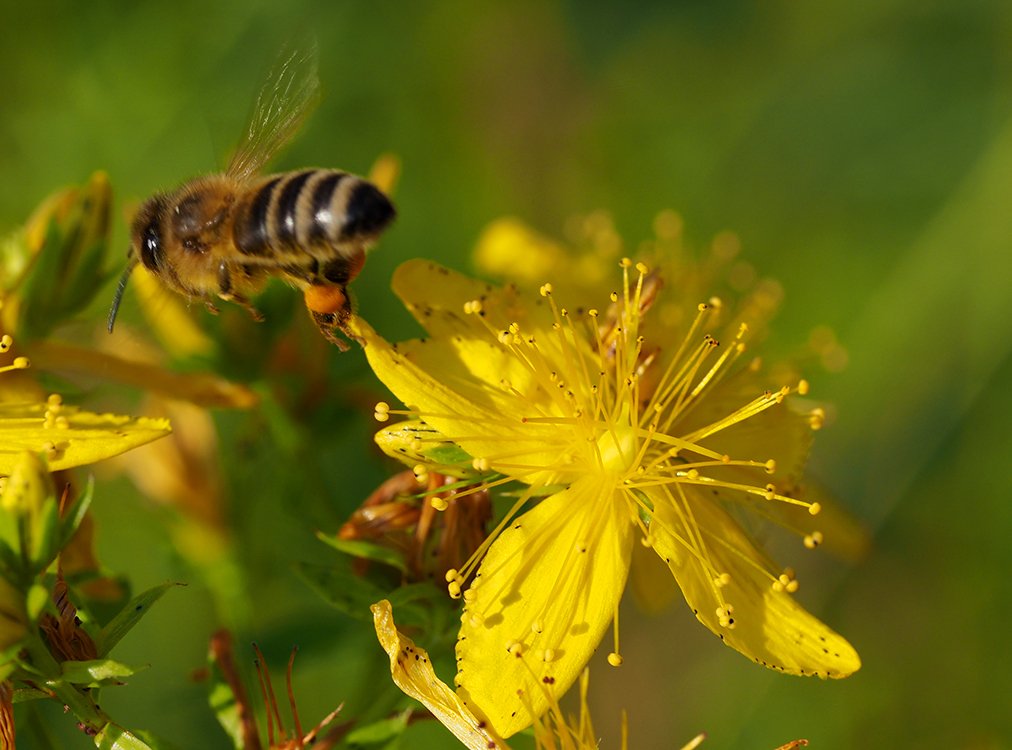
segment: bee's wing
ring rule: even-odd
[[[247,130],[226,171],[229,176],[241,180],[250,180],[278,152],[297,131],[318,102],[320,97],[316,43],[291,51],[285,50],[270,73],[257,98]]]

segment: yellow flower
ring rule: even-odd
[[[850,644],[802,608],[791,596],[798,586],[792,572],[775,567],[734,519],[744,509],[800,527],[797,514],[815,516],[821,507],[795,496],[811,429],[821,424],[821,412],[795,412],[789,395],[808,390],[804,380],[769,393],[758,386],[755,369],[742,365],[748,326],[740,323],[720,345],[715,337],[720,301],[699,305],[692,322],[679,330],[653,321],[648,314],[661,286],[644,268],[623,260],[623,283],[606,310],[569,311],[556,303],[549,283],[529,299],[512,287],[498,289],[422,260],[403,264],[392,281],[397,293],[431,338],[390,345],[362,321],[355,322],[373,371],[409,409],[400,412],[378,404],[377,419],[400,413],[409,419],[380,432],[376,440],[387,452],[415,466],[416,476],[431,470],[464,478],[481,490],[518,482],[525,486],[510,512],[469,564],[448,574],[451,594],[465,597],[457,648],[459,698],[504,738],[529,725],[576,680],[612,622],[616,625],[611,664],[620,665],[617,614],[634,544],[647,545],[669,568],[698,619],[726,643],[760,664],[789,674],[845,677],[860,667],[858,656]]]
[[[9,364],[0,366],[0,375],[10,372],[11,381],[0,381],[0,476],[9,476],[25,451],[46,455],[49,471],[62,470],[106,459],[170,433],[171,429],[167,420],[92,413],[64,403],[60,394],[51,394],[44,400],[37,397],[38,387],[35,383],[15,379],[16,371],[26,369],[31,365],[26,357],[15,357]],[[6,354],[14,346],[12,337],[4,334],[0,339],[0,354]]]

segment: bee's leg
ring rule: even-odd
[[[342,352],[349,350],[349,345],[344,339],[340,338],[336,335],[336,330],[340,329],[343,330],[336,321],[337,316],[333,313],[321,313],[310,310],[310,315],[322,334],[328,341],[336,346]]]
[[[220,312],[219,308],[209,299],[205,299],[204,302],[205,308],[210,314],[214,315],[218,315]]]
[[[304,290],[305,303],[313,320],[325,338],[343,351],[347,351],[348,347],[347,343],[336,335],[339,330],[348,338],[357,339],[348,329],[348,322],[353,312],[345,285],[327,283],[311,285]]]
[[[219,290],[218,294],[220,298],[239,305],[245,309],[254,321],[263,323],[264,317],[257,309],[253,307],[249,300],[242,296],[233,292],[231,274],[228,265],[223,261],[219,264],[217,278]]]

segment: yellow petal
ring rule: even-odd
[[[125,359],[112,354],[51,340],[33,342],[31,350],[33,366],[43,370],[65,374],[79,374],[127,384],[171,398],[188,401],[199,406],[249,409],[258,402],[258,395],[247,386],[229,381],[211,374],[199,372],[189,373],[172,372],[161,363],[148,363]]]
[[[396,629],[390,602],[383,600],[371,606],[377,637],[389,657],[393,680],[402,691],[419,701],[467,747],[473,750],[508,750],[508,746],[491,729],[486,722],[476,717],[463,700],[435,675],[428,654]]]
[[[110,414],[97,414],[79,410],[75,407],[64,405],[60,407],[58,422],[50,427],[45,415],[48,408],[47,404],[0,404],[0,475],[9,475],[24,451],[47,454],[49,470],[55,471],[92,463],[114,456],[168,434],[171,430],[168,420],[139,418]]]
[[[354,318],[352,332],[364,342],[367,359],[377,376],[401,401],[417,411],[425,423],[473,457],[488,459],[490,468],[529,483],[553,483],[554,477],[542,470],[556,463],[560,454],[559,440],[571,437],[551,424],[525,422],[525,418],[537,415],[538,387],[531,384],[516,357],[496,354],[496,342],[476,340],[472,338],[440,343],[405,342],[391,346],[360,318]],[[531,395],[529,399],[521,399],[507,393],[499,384],[499,378],[511,374]],[[465,362],[484,362],[481,376],[468,372]],[[498,464],[492,457],[508,455],[509,468]],[[484,380],[485,376],[492,377],[498,366],[494,385]],[[525,473],[524,466],[536,467]]]
[[[506,217],[492,222],[483,232],[474,251],[474,259],[480,271],[516,280],[527,285],[537,285],[544,282],[566,259],[567,254],[563,247],[544,236],[537,233],[521,221]]]
[[[131,281],[138,294],[138,298],[146,320],[150,328],[169,352],[178,357],[209,354],[214,348],[214,342],[195,322],[187,304],[183,303],[178,295],[172,293],[150,272],[142,266],[138,265],[131,274]]]
[[[493,542],[468,592],[457,646],[459,694],[471,705],[477,706],[501,735],[507,737],[524,728],[549,708],[551,696],[562,695],[579,675],[602,638],[615,613],[627,577],[633,534],[628,511],[616,501],[614,488],[594,477],[589,477],[544,500],[514,522]]]
[[[626,590],[640,609],[650,615],[659,614],[670,607],[678,596],[678,589],[671,585],[671,572],[653,550],[635,542],[632,546],[631,566]]]
[[[713,500],[690,488],[676,501],[658,494],[650,495],[655,508],[650,528],[655,550],[668,564],[697,618],[727,644],[758,663],[789,674],[839,678],[848,676],[860,668],[860,659],[850,644],[799,605],[789,593],[774,590],[767,560],[754,546],[730,515]],[[734,628],[722,626],[717,610],[726,604],[733,606]],[[730,579],[718,588],[714,578],[726,573]],[[703,564],[702,558],[709,559],[710,565]],[[690,513],[693,523],[687,523]]]
[[[415,259],[401,264],[394,273],[391,284],[393,290],[420,324],[434,337],[446,337],[468,333],[482,337],[489,336],[487,324],[494,330],[502,329],[514,322],[525,324],[539,322],[543,324],[550,322],[547,303],[539,297],[533,302],[525,296],[522,300],[513,286],[501,287],[467,277],[429,260]],[[465,303],[480,301],[482,314],[469,314],[464,311]]]
[[[770,481],[781,485],[794,484],[801,478],[813,439],[813,434],[808,415],[799,412],[789,398],[782,403],[777,404],[702,439],[701,443],[708,448],[737,460],[754,460],[764,462],[772,458],[776,463],[776,472],[771,476],[763,473],[761,481],[754,478],[750,483],[762,485]],[[702,396],[688,414],[678,422],[677,431],[683,434],[687,434],[723,419],[762,395],[762,388],[754,373],[745,370],[733,375]],[[722,470],[733,473],[738,480],[742,480],[742,471],[738,469]],[[720,476],[720,472],[709,472],[714,476]]]

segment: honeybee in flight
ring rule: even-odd
[[[166,286],[190,298],[202,300],[211,312],[216,312],[215,297],[242,305],[257,321],[263,318],[250,302],[250,296],[261,289],[269,277],[277,276],[302,291],[311,317],[325,337],[344,351],[349,347],[336,331],[345,332],[352,312],[346,288],[363,267],[366,251],[396,216],[390,200],[371,182],[343,171],[313,168],[260,177],[260,170],[296,132],[320,99],[315,48],[290,54],[275,67],[258,96],[247,131],[225,172],[193,179],[171,192],[151,196],[142,206],[133,220],[127,266],[118,284],[109,316],[107,329],[111,332],[130,273],[139,262]]]

